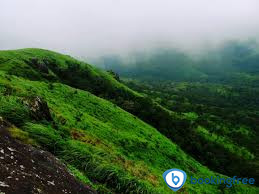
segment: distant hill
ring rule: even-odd
[[[76,178],[101,193],[170,193],[171,191],[163,181],[162,174],[165,170],[172,168],[183,169],[189,176],[206,177],[221,175],[225,178],[227,174],[243,175],[237,169],[241,164],[248,164],[249,158],[244,158],[236,152],[232,152],[222,146],[204,138],[193,130],[192,123],[187,119],[163,107],[149,98],[132,90],[114,78],[114,75],[95,68],[90,65],[76,60],[68,56],[41,49],[24,49],[11,51],[0,51],[0,116],[14,125],[15,129],[10,132],[12,137],[25,143],[37,146],[50,152],[64,162]],[[191,185],[188,181],[181,190],[182,192],[195,193],[218,193],[223,192],[258,193],[257,187],[240,185],[228,188],[217,185]],[[218,167],[225,164],[233,167],[228,171]],[[218,158],[219,166],[209,162]],[[206,141],[209,146],[202,148]],[[253,172],[249,172],[249,176],[254,176]]]
[[[201,53],[202,54],[191,55],[179,49],[166,48],[158,49],[154,49],[145,53],[137,53],[130,55],[127,59],[113,55],[114,56],[104,56],[97,61],[96,63],[103,68],[107,69],[111,69],[124,77],[145,80],[159,80],[182,81],[186,81],[193,82],[191,81],[205,82],[230,83],[242,85],[251,85],[258,88],[259,74],[259,45],[254,41],[241,42],[237,41],[229,41],[213,49],[209,48]]]

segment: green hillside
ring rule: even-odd
[[[99,97],[104,98],[112,102],[128,112],[136,116],[157,129],[161,133],[181,147],[184,151],[204,165],[215,171],[231,176],[236,175],[243,176],[258,177],[258,173],[254,170],[259,165],[254,156],[255,153],[246,148],[236,145],[236,141],[228,141],[224,142],[209,138],[198,130],[199,126],[207,128],[206,124],[194,122],[176,112],[171,111],[154,102],[151,98],[140,95],[114,79],[113,76],[95,68],[85,63],[76,60],[68,56],[61,55],[57,53],[38,49],[27,49],[15,51],[3,51],[0,60],[4,62],[1,68],[10,74],[22,77],[31,80],[39,80],[51,83],[59,82],[79,89],[85,90]],[[246,136],[241,136],[241,141],[246,140]]]
[[[114,79],[111,75],[70,57],[49,51],[38,49],[24,49],[13,51],[0,51],[0,116],[14,125],[9,129],[13,136],[24,142],[39,146],[49,151],[65,162],[77,178],[101,192],[106,193],[112,192],[117,193],[172,193],[163,181],[162,174],[165,170],[172,168],[183,169],[189,176],[202,177],[219,176],[189,155],[191,151],[186,147],[187,154],[182,150],[188,143],[189,136],[185,142],[184,137],[189,133],[188,128],[191,123],[186,119],[162,107],[158,104],[130,89]],[[191,185],[188,181],[179,192],[188,193],[258,193],[259,190],[255,187],[240,185],[229,188],[221,185]],[[37,104],[45,104],[45,109],[38,111],[34,109]],[[224,148],[218,147],[222,150],[225,150],[227,155],[232,152],[228,152]],[[196,134],[190,133],[196,137],[203,137]],[[140,118],[149,123],[149,125],[139,119]],[[171,132],[175,132],[176,140]],[[236,159],[241,159],[236,153]]]

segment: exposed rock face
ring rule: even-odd
[[[42,120],[44,119],[48,121],[52,121],[52,119],[49,108],[46,101],[45,101],[41,98],[37,96],[37,97],[34,98],[28,101],[24,101],[27,106],[29,106],[31,113],[32,117],[36,120]]]
[[[49,153],[35,148],[29,145],[25,145],[13,139],[8,133],[9,132],[5,129],[11,125],[3,121],[0,116],[0,187],[0,193],[13,194],[28,194],[33,193],[37,194],[40,193],[49,194],[69,193],[73,194],[80,193],[87,193],[92,194],[97,193],[87,186],[79,182],[69,173],[64,165],[52,155]]]

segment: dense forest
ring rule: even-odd
[[[186,132],[186,136],[182,143],[179,139],[183,147],[191,154],[203,163],[224,173],[236,173],[239,168],[240,173],[245,170],[241,166],[245,164],[246,169],[244,175],[249,172],[253,174],[254,169],[258,169],[258,148],[255,146],[259,140],[258,131],[259,118],[258,105],[258,89],[238,88],[218,84],[214,84],[179,82],[164,82],[166,81],[155,82],[145,81],[147,82],[131,81],[128,80],[124,82],[130,87],[141,93],[150,97],[163,106],[174,112],[179,118],[187,120],[186,122],[191,126],[192,131],[195,135],[191,136],[189,131]],[[228,172],[232,168],[225,167],[229,165],[235,168],[232,172]],[[234,155],[238,155],[242,160],[237,159]],[[188,141],[185,141],[189,135]],[[229,154],[230,158],[225,155]],[[256,172],[253,176],[257,176]],[[202,154],[204,157],[200,158]]]

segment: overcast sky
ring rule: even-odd
[[[213,44],[222,41],[232,39],[238,39],[259,38],[259,0],[0,0],[0,49],[11,49],[33,47],[51,49],[76,56],[100,56],[104,54],[111,54],[124,53],[136,49],[144,50],[151,47],[172,45],[195,49],[203,45]]]

